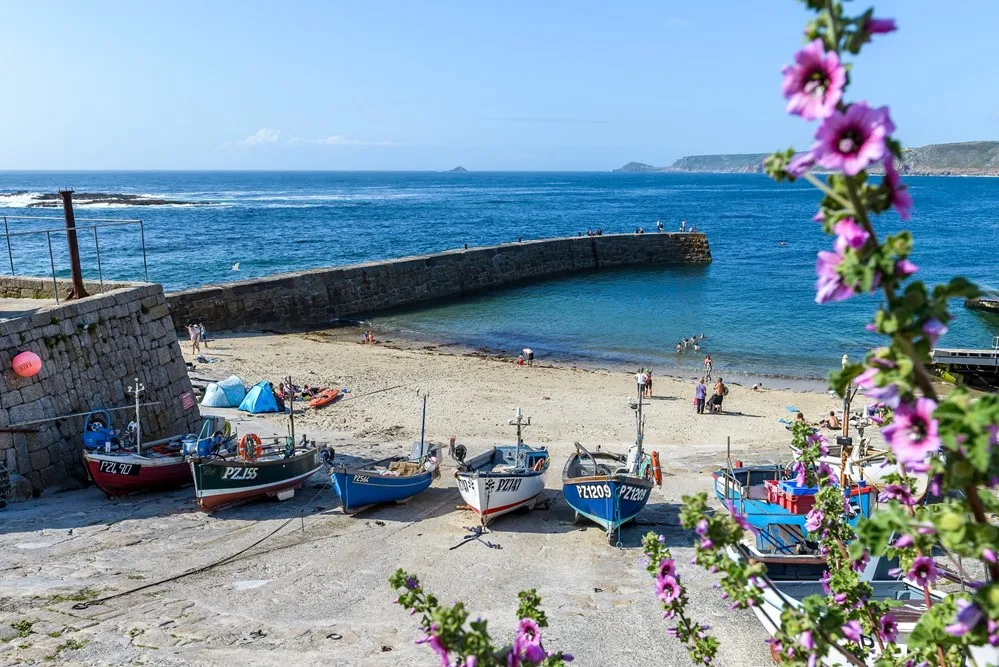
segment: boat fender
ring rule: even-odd
[[[540,459],[533,465],[533,470],[539,472],[544,469],[547,459]]]
[[[263,449],[261,440],[255,433],[248,433],[241,438],[238,445],[238,455],[248,461],[253,461],[260,457]],[[254,447],[248,447],[248,443],[252,443]]]
[[[655,450],[651,452],[651,470],[653,478],[656,484],[661,487],[662,485],[662,473],[659,452]]]
[[[335,450],[332,448],[323,447],[325,448],[320,449],[319,454],[320,461],[324,464],[328,465],[332,464],[335,457]]]

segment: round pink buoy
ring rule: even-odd
[[[42,364],[39,356],[33,352],[29,351],[25,351],[18,354],[13,358],[12,367],[15,373],[22,377],[30,377],[36,375],[41,369]]]

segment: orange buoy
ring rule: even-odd
[[[40,371],[42,364],[40,357],[35,353],[31,351],[25,351],[16,355],[12,361],[12,368],[17,375],[23,377],[30,377],[35,375]]]
[[[662,472],[659,453],[658,451],[652,451],[651,456],[651,467],[653,479],[658,486],[662,487]]]

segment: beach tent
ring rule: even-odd
[[[202,406],[218,408],[228,408],[232,406],[225,392],[221,389],[217,383],[209,383],[206,388],[204,397],[201,403]]]
[[[240,405],[246,395],[246,391],[245,384],[242,379],[235,375],[233,375],[228,378],[218,382],[218,386],[225,394],[228,400],[228,407],[235,407]]]
[[[278,412],[277,402],[268,382],[264,380],[250,388],[245,397],[239,406],[239,409],[254,414],[269,412]]]

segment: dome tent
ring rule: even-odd
[[[233,375],[228,378],[222,380],[217,383],[219,388],[224,392],[228,400],[228,407],[235,407],[240,405],[246,395],[246,391],[245,384],[242,379],[235,375]]]
[[[270,412],[279,412],[276,399],[268,381],[264,380],[250,388],[243,400],[239,405],[239,409],[254,414]]]
[[[201,402],[201,406],[219,408],[228,408],[232,406],[225,392],[215,383],[209,383],[206,388],[204,396]]]

